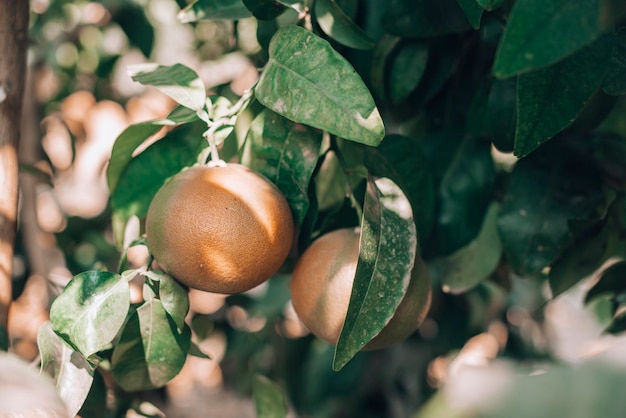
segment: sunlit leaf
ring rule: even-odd
[[[391,319],[408,288],[411,272],[417,252],[417,236],[411,208],[409,201],[400,188],[388,178],[374,179],[370,177],[367,184],[367,192],[365,197],[361,227],[360,250],[350,302],[343,327],[336,348],[333,369],[340,370],[360,350],[380,332]]]
[[[309,208],[309,184],[319,156],[322,135],[320,131],[293,122],[267,109],[259,114],[252,122],[246,138],[246,149],[242,156],[242,163],[266,177],[280,189],[289,203],[297,225],[301,225]]]
[[[486,279],[497,267],[501,258],[502,248],[496,224],[498,205],[493,202],[487,211],[480,231],[477,237],[466,246],[445,257],[440,258],[433,262],[433,266],[437,269],[444,290],[453,293],[461,293],[467,291]]]
[[[111,360],[113,376],[121,387],[128,391],[146,390],[163,386],[176,376],[184,364],[190,345],[191,332],[187,325],[180,333],[159,299],[152,299],[143,303],[129,318],[118,342],[113,351]]]
[[[384,125],[371,95],[360,77],[349,63],[326,41],[298,26],[289,26],[279,30],[273,37],[269,50],[270,58],[255,88],[255,95],[262,104],[279,114],[293,121],[324,130],[343,138],[369,145],[377,145],[384,137]]]
[[[554,65],[519,76],[517,90],[517,121],[514,152],[516,156],[521,157],[525,156],[549,139],[572,123],[582,110],[584,106],[600,86],[607,68],[608,62],[611,56],[612,43],[609,37],[603,37],[596,42]]]
[[[183,23],[195,22],[203,20],[237,20],[252,17],[251,13],[241,0],[197,0],[187,6],[179,12],[178,19]]]
[[[55,300],[50,309],[50,320],[54,331],[70,343],[86,357],[109,347],[122,328],[130,306],[129,285],[125,277],[110,272],[96,271],[88,271],[76,275],[68,284],[63,291]]]
[[[182,332],[185,324],[185,319],[189,310],[189,300],[187,290],[170,275],[160,271],[152,270],[151,278],[158,280],[158,297],[162,304],[164,309],[170,316],[176,325],[179,332]]]
[[[374,47],[375,43],[362,29],[351,20],[334,0],[317,0],[314,4],[314,15],[321,29],[330,37],[343,45],[356,49],[370,49]]]
[[[600,14],[601,0],[572,0],[568,1],[554,0],[528,0],[515,2],[497,51],[492,72],[498,77],[504,78],[530,70],[545,67],[556,62],[573,53],[584,46],[589,44],[602,33]]]
[[[256,409],[256,414],[257,418],[283,418],[287,416],[288,411],[284,392],[280,386],[265,376],[260,375],[256,375],[253,384],[254,397]]]
[[[183,106],[196,111],[204,109],[206,98],[206,90],[202,81],[194,70],[182,64],[175,64],[171,66],[167,66],[151,63],[139,64],[128,67],[128,71],[133,80],[142,84],[155,87]]]
[[[58,392],[68,411],[68,416],[75,416],[79,411],[88,395],[94,379],[95,366],[88,361],[84,356],[70,348],[53,330],[49,321],[41,325],[37,335],[37,343],[41,359],[41,370],[53,378]]]

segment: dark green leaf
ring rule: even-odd
[[[111,203],[116,215],[125,220],[132,216],[143,217],[147,214],[148,207],[153,197],[168,178],[176,174],[186,167],[193,165],[198,161],[198,157],[207,146],[207,141],[201,135],[206,126],[203,122],[179,126],[137,156],[132,159],[120,176],[117,185],[111,196]]]
[[[316,0],[314,4],[314,15],[321,29],[329,36],[336,41],[351,48],[364,50],[373,48],[375,44],[373,40],[358,26],[351,20],[334,0]]]
[[[41,359],[41,370],[51,376],[54,381],[59,394],[68,409],[68,416],[74,416],[78,413],[90,390],[94,377],[95,366],[79,353],[70,348],[66,343],[61,340],[53,330],[49,321],[40,326],[37,336],[37,342]]]
[[[626,94],[626,28],[621,28],[617,33],[615,37],[615,41],[611,59],[608,65],[608,69],[602,84],[602,87],[605,92],[612,95],[621,95]]]
[[[503,5],[504,1],[505,0],[475,0],[482,8],[488,11],[496,10],[497,9]]]
[[[279,30],[272,39],[269,52],[270,58],[255,88],[255,95],[262,104],[279,114],[293,121],[321,129],[340,137],[369,145],[377,145],[384,137],[384,126],[377,108],[366,86],[350,64],[324,40],[299,26],[289,26]]]
[[[610,38],[604,37],[574,54],[552,66],[528,73],[519,76],[517,90],[517,121],[514,154],[519,157],[524,157],[559,132],[569,126],[582,110],[584,106],[600,86],[605,73],[611,52],[611,45]]]
[[[418,86],[427,67],[429,50],[427,44],[420,42],[408,42],[400,45],[392,63],[391,64],[389,78],[389,91],[392,102],[396,104],[400,103],[409,97],[409,96]]]
[[[254,397],[256,409],[256,414],[257,418],[283,418],[287,416],[288,412],[285,395],[281,387],[276,383],[264,376],[260,375],[256,375],[253,384]]]
[[[178,15],[178,19],[183,23],[195,22],[203,20],[237,20],[252,17],[251,13],[241,0],[198,0],[184,8]]]
[[[457,0],[459,5],[465,14],[471,25],[474,29],[478,29],[480,26],[481,19],[483,12],[483,7],[479,6],[476,0]]]
[[[86,357],[109,347],[123,325],[130,306],[129,286],[126,278],[110,272],[94,271],[88,271],[76,275],[68,284],[60,295],[54,301],[50,310],[50,320],[54,331],[70,343]]]
[[[113,376],[121,387],[127,391],[147,390],[163,386],[176,376],[184,364],[190,345],[191,331],[186,325],[181,334],[159,299],[152,299],[143,303],[130,317],[113,352],[111,360]]]
[[[368,180],[361,224],[360,250],[350,302],[343,327],[336,347],[333,365],[333,370],[340,370],[358,352],[384,328],[393,316],[408,287],[411,272],[417,251],[417,239],[415,225],[409,200],[398,186],[386,177],[374,180],[371,176]]]
[[[196,111],[204,109],[206,100],[206,90],[202,81],[194,70],[182,64],[175,64],[171,66],[167,66],[151,63],[133,65],[129,67],[128,71],[134,81],[147,85],[155,87],[183,106]]]
[[[540,271],[555,260],[571,242],[573,235],[570,229],[570,220],[586,220],[604,200],[601,177],[595,168],[586,160],[564,146],[563,142],[553,143],[528,157],[518,162],[511,175],[499,216],[498,225],[505,252],[514,271],[521,275],[532,274]]]
[[[388,135],[377,148],[366,148],[365,159],[366,166],[372,175],[379,177],[387,177],[396,183],[406,194],[412,206],[418,237],[426,237],[432,228],[435,210],[435,194],[434,183],[428,162],[419,142],[407,137],[399,135]]]
[[[461,32],[471,29],[470,22],[456,0],[392,0],[387,11],[382,17],[382,24],[385,31],[390,34],[403,37],[424,38],[435,37],[447,34]]]
[[[257,19],[262,20],[270,20],[275,18],[279,16],[288,9],[287,7],[279,1],[271,0],[243,0],[244,4]]]
[[[165,126],[174,126],[192,122],[198,120],[195,112],[181,106],[179,106],[170,113],[167,118],[130,125],[118,137],[115,142],[111,153],[111,157],[107,169],[107,181],[110,191],[114,191],[117,187],[117,183],[122,173],[131,161],[138,146],[154,135]]]
[[[279,188],[285,196],[290,205],[297,227],[301,225],[309,208],[309,184],[319,156],[322,136],[321,132],[300,124],[294,123],[266,108],[252,122],[246,138],[246,147],[241,160],[243,164],[265,176]]]
[[[596,298],[605,296],[609,296],[614,298],[621,294],[623,299],[626,295],[626,261],[620,261],[611,265],[602,272],[600,278],[596,284],[590,289],[585,298],[585,303],[589,303]]]
[[[493,69],[494,74],[498,77],[505,78],[530,70],[545,67],[562,59],[595,40],[603,31],[600,18],[601,0],[527,0],[515,2],[496,54]]]
[[[435,225],[431,241],[426,249],[430,255],[439,256],[448,255],[470,243],[479,233],[488,206],[492,199],[495,176],[495,170],[489,143],[466,135],[458,131],[443,131],[433,135],[419,138],[435,179],[437,206]]]
[[[8,351],[10,345],[10,341],[6,330],[1,324],[0,327],[0,351]]]
[[[497,203],[492,203],[486,212],[482,227],[477,237],[466,246],[445,257],[437,259],[432,264],[440,278],[443,290],[452,293],[461,293],[467,291],[488,278],[498,265],[502,255],[502,245],[499,237],[496,223],[498,208]]]
[[[382,99],[386,99],[387,95],[386,87],[387,83],[388,71],[389,63],[397,46],[401,42],[401,38],[388,35],[384,35],[377,44],[372,57],[372,65],[370,78],[372,91],[377,98]]]
[[[121,8],[116,11],[111,19],[120,26],[128,38],[129,43],[137,47],[142,52],[145,57],[150,57],[154,46],[155,32],[153,24],[146,17],[146,9],[136,4],[125,2]]]

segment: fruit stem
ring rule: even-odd
[[[221,118],[214,122],[209,122],[209,130],[205,131],[203,135],[207,140],[209,144],[211,157],[211,161],[209,162],[209,166],[224,166],[225,162],[219,158],[219,154],[215,140],[215,133],[219,128],[224,126],[228,124],[229,120],[226,118]]]

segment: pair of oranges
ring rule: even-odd
[[[230,294],[246,291],[264,282],[277,272],[291,251],[294,235],[294,225],[289,205],[280,190],[265,178],[242,165],[228,164],[224,166],[197,166],[186,169],[169,180],[156,194],[149,208],[146,223],[147,243],[152,253],[161,266],[182,283],[189,287],[210,292]],[[324,235],[313,242],[299,258],[292,273],[291,292],[293,307],[301,320],[313,334],[335,345],[347,311],[359,253],[359,231],[354,229],[339,229]],[[430,302],[430,282],[426,268],[418,255],[407,292],[394,316],[377,337],[368,344],[367,349],[382,348],[401,341],[416,329],[426,315]]]

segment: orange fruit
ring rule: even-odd
[[[264,282],[277,272],[289,254],[294,236],[293,218],[287,201],[278,188],[265,178],[244,166],[235,164],[224,166],[195,166],[184,170],[167,181],[158,191],[150,205],[146,221],[147,244],[156,261],[177,280],[191,288],[217,293],[230,294],[246,291]]]
[[[293,270],[290,288],[293,307],[300,319],[314,335],[336,346],[347,311],[358,260],[360,235],[358,229],[347,228],[333,231],[323,235],[312,243],[299,258]],[[365,349],[377,349],[387,347],[403,340],[416,330],[428,313],[431,299],[431,287],[427,267],[417,255],[407,291],[391,320],[379,334],[365,346]]]

